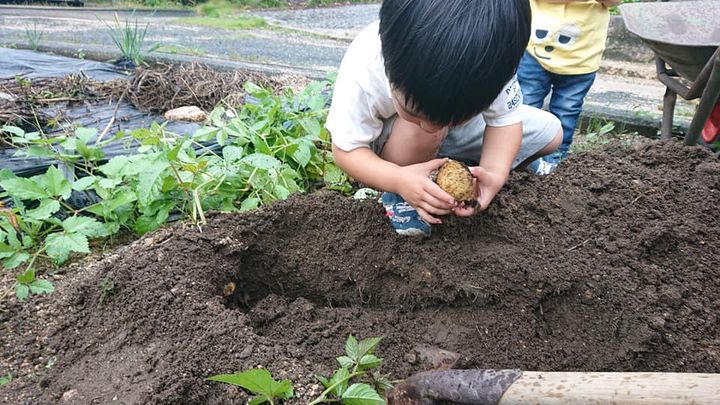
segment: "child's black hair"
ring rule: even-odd
[[[430,122],[443,125],[457,124],[474,116],[489,107],[515,73],[530,37],[531,14],[529,0],[384,0],[380,10],[380,32],[385,68],[391,85],[403,94],[412,112],[420,114]]]

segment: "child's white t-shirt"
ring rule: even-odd
[[[334,92],[326,126],[332,137],[333,144],[343,150],[348,152],[360,147],[368,147],[382,133],[383,121],[395,115],[396,111],[391,98],[391,88],[384,68],[379,31],[379,20],[368,26],[354,39],[343,58],[334,88]],[[522,94],[517,80],[514,76],[505,86],[493,103],[481,114],[488,126],[499,127],[516,124],[522,121],[522,115],[518,107],[522,104]]]

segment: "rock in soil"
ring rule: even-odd
[[[182,106],[165,112],[163,117],[167,120],[174,120],[196,122],[202,122],[207,118],[207,114],[197,106]]]
[[[704,150],[673,143],[647,142],[631,150],[617,142],[603,150],[573,156],[546,178],[516,172],[488,210],[471,218],[448,217],[429,239],[405,239],[395,234],[374,201],[358,201],[328,192],[299,196],[250,213],[212,216],[202,233],[181,224],[160,230],[95,262],[87,261],[68,269],[54,294],[21,303],[11,299],[0,327],[0,373],[12,373],[14,379],[0,390],[0,402],[18,404],[68,403],[207,404],[243,403],[248,397],[242,390],[205,380],[207,376],[263,366],[278,379],[291,378],[297,394],[288,404],[305,404],[321,390],[313,375],[331,373],[350,333],[359,338],[384,336],[377,353],[386,360],[380,370],[400,380],[426,368],[422,362],[407,358],[415,347],[429,346],[461,355],[455,367],[542,370],[720,372],[720,227],[716,224],[720,201],[720,160]],[[100,301],[100,284],[105,279],[114,280],[115,294]],[[226,284],[236,283],[229,295]]]

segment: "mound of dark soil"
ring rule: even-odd
[[[449,218],[426,241],[396,237],[374,201],[359,202],[329,193],[294,198],[246,215],[214,215],[203,231],[178,226],[161,230],[92,264],[82,264],[69,271],[54,295],[22,304],[14,302],[1,322],[1,367],[17,378],[0,391],[0,399],[15,404],[58,403],[240,403],[248,397],[236,388],[204,381],[209,375],[265,366],[277,377],[290,378],[296,387],[298,405],[320,391],[312,375],[331,371],[348,335],[385,337],[378,352],[385,360],[382,370],[402,379],[424,368],[407,355],[418,345],[428,345],[460,353],[460,367],[560,370],[720,372],[720,229],[716,221],[720,198],[720,161],[706,151],[674,144],[650,143],[629,150],[618,144],[599,152],[575,156],[547,178],[516,173],[488,211],[469,219]],[[232,280],[237,286],[229,297],[222,290]]]

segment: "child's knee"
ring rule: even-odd
[[[563,140],[564,134],[562,128],[563,127],[559,127],[549,146],[553,147],[553,149],[558,148],[561,144]]]

